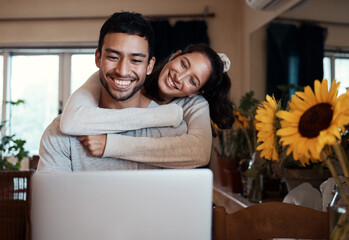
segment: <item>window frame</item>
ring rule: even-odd
[[[96,49],[92,47],[78,47],[76,48],[6,48],[0,49],[0,55],[4,56],[4,60],[3,65],[4,69],[3,74],[3,97],[2,102],[10,100],[10,78],[11,80],[10,71],[11,67],[10,64],[12,56],[29,55],[59,55],[59,79],[58,106],[57,112],[59,115],[62,111],[70,95],[71,79],[71,59],[72,55],[77,54],[94,54]],[[9,110],[6,104],[2,104],[2,113],[1,120],[3,121],[7,119]]]
[[[335,73],[336,71],[336,66],[335,61],[338,59],[344,59],[349,60],[349,51],[337,50],[326,50],[324,53],[324,58],[326,58],[326,57],[330,59],[330,63],[331,79],[330,78],[329,82],[332,82],[333,79],[336,79]]]
[[[33,48],[0,48],[0,54],[3,58],[3,68],[3,78],[2,89],[3,93],[1,101],[2,103],[1,121],[7,121],[11,113],[11,107],[4,102],[11,100],[18,100],[16,99],[11,99],[11,61],[13,56],[21,56],[50,55],[56,55],[59,57],[58,84],[58,104],[57,115],[62,112],[67,101],[71,93],[71,69],[72,71],[71,61],[72,55],[77,54],[95,54],[96,48],[94,47],[88,46],[84,47],[54,48],[47,47]],[[4,127],[1,131],[4,133],[8,131],[11,132],[11,122],[8,128]]]

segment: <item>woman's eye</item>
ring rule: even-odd
[[[196,87],[196,84],[193,78],[191,77],[190,76],[190,81],[192,85]]]
[[[187,67],[185,62],[182,60],[181,61],[181,65],[184,69],[185,68]]]

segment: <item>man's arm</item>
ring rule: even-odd
[[[59,120],[60,116],[55,118],[53,122],[47,127],[41,139],[39,152],[40,160],[39,160],[37,172],[44,172],[67,171],[72,171],[72,165],[70,153],[70,140],[69,136],[62,134],[59,130]]]
[[[157,138],[147,137],[135,137],[125,136],[118,134],[108,134],[107,142],[103,157],[110,157],[129,160],[146,163],[161,167],[170,168],[192,168],[206,165],[209,161],[211,153],[212,135],[211,129],[208,103],[203,97],[197,96],[190,100],[186,99],[178,100],[177,104],[182,106],[184,111],[184,119],[187,123],[188,127],[188,133],[179,136],[173,137],[174,133],[172,131],[178,131],[175,129],[171,130],[168,135]]]

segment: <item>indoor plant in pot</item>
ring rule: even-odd
[[[220,171],[220,179],[221,185],[226,186],[232,181],[232,192],[239,193],[243,191],[241,181],[242,176],[241,172],[245,170],[241,168],[241,163],[246,163],[252,157],[256,144],[256,133],[254,125],[254,114],[259,102],[256,98],[255,100],[253,91],[250,91],[241,98],[238,108],[234,110],[235,121],[233,127],[227,130],[221,130],[214,125],[215,134],[218,138],[218,146],[214,146],[214,149],[217,155],[217,160]]]
[[[232,192],[241,192],[241,180],[237,180],[237,178],[240,178],[239,166],[240,158],[237,153],[238,151],[238,147],[237,143],[238,134],[237,130],[235,126],[230,129],[222,130],[215,127],[215,134],[218,139],[216,146],[213,147],[216,153],[216,158],[218,166],[218,172],[220,181],[220,185],[225,187],[228,186],[231,188]]]
[[[16,139],[15,134],[9,135],[8,134],[7,136],[5,126],[6,128],[7,121],[3,121],[0,125],[1,132],[0,149],[0,170],[20,170],[21,162],[24,158],[28,156],[28,151],[25,150],[24,146],[26,141],[21,139]],[[5,103],[15,106],[22,104],[25,102],[22,100],[18,100],[15,102],[11,101]]]

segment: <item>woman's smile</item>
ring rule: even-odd
[[[168,82],[169,86],[173,88],[178,89],[178,88],[173,81],[173,79],[170,74],[170,73],[169,71],[168,78]]]

